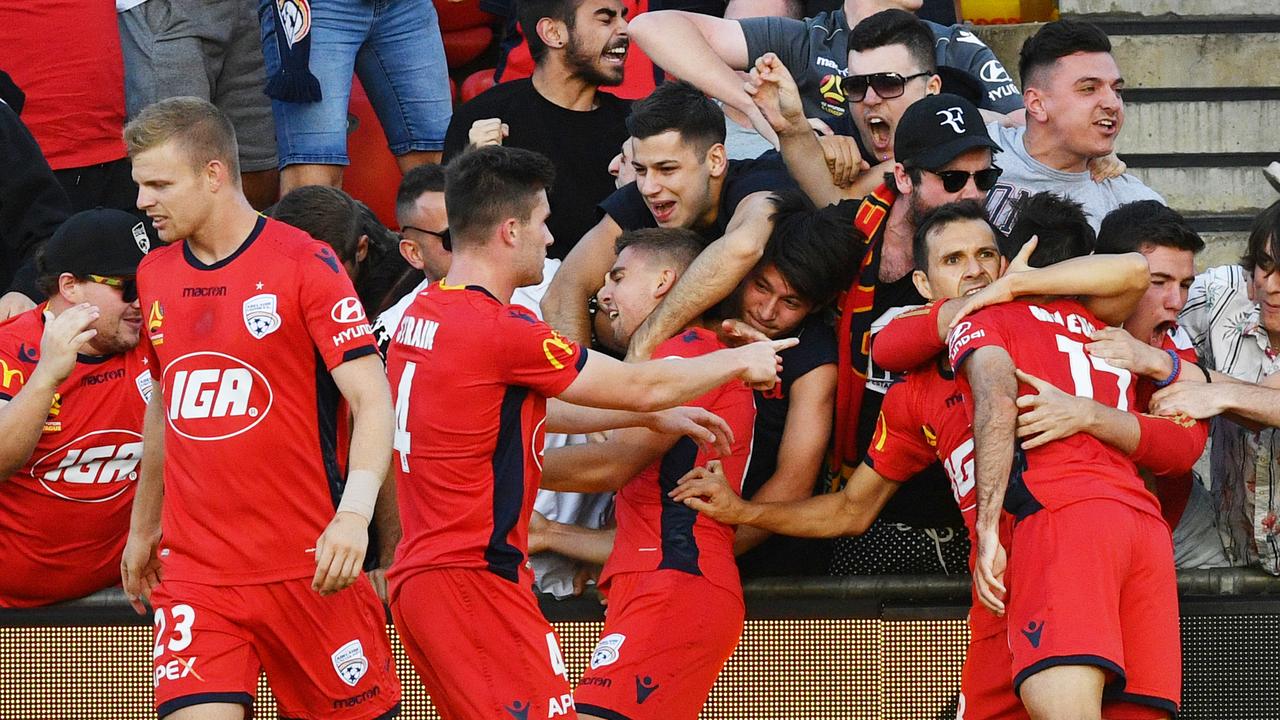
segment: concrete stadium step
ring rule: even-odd
[[[1122,153],[1121,158],[1130,164],[1130,172],[1163,196],[1167,204],[1184,213],[1228,213],[1255,214],[1280,198],[1261,172],[1264,162],[1245,166],[1196,166],[1194,162],[1205,158],[1187,155],[1179,165],[1177,156],[1156,157],[1162,166],[1142,167],[1147,156],[1129,156]],[[1280,159],[1280,149],[1275,159]]]
[[[1244,253],[1247,243],[1248,231],[1234,231],[1232,232],[1205,232],[1199,233],[1206,244],[1205,249],[1197,255],[1196,262],[1197,272],[1201,272],[1208,268],[1222,265],[1237,264]]]
[[[1058,0],[1059,12],[1064,15],[1125,14],[1156,16],[1168,14],[1183,17],[1237,15],[1257,15],[1276,14],[1275,0]]]
[[[1275,153],[1280,160],[1280,87],[1268,88],[1144,89],[1128,90],[1125,95],[1126,120],[1118,142],[1120,153]],[[1280,57],[1279,47],[1275,57]]]

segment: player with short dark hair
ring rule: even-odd
[[[1096,234],[1089,222],[1080,203],[1052,192],[1044,191],[1021,198],[1014,203],[1017,214],[1017,219],[1008,235],[1001,238],[1000,245],[1002,254],[1011,259],[1033,236],[1039,239],[1028,261],[1032,267],[1044,267],[1070,258],[1083,256],[1095,252]]]
[[[397,715],[400,695],[381,604],[361,571],[375,499],[390,460],[392,425],[389,391],[363,309],[332,248],[297,229],[255,213],[239,189],[234,136],[218,110],[202,100],[168,99],[143,110],[125,131],[139,192],[138,201],[167,245],[151,252],[138,270],[153,388],[144,423],[141,473],[121,568],[124,590],[139,612],[146,597],[155,609],[155,704],[161,718],[242,718],[251,712],[259,674],[265,669],[284,716],[373,720]],[[347,400],[353,420],[349,455],[339,453],[340,400]],[[212,142],[194,142],[191,128],[207,126]]]
[[[617,430],[605,443],[589,443],[547,451],[544,461],[544,484],[552,490],[584,492],[616,491],[617,532],[599,582],[611,605],[601,637],[574,697],[583,718],[689,718],[697,716],[716,678],[740,638],[744,614],[740,580],[733,553],[734,531],[664,497],[682,474],[718,455],[685,438],[638,429]],[[676,282],[702,245],[696,233],[678,228],[657,228],[623,235],[627,239],[599,294],[601,310],[607,313],[616,339],[624,343]],[[691,403],[723,418],[732,430],[732,445],[718,454],[731,484],[739,491],[752,449],[755,410],[751,391],[740,382],[728,382],[701,395]],[[657,348],[658,362],[685,362],[707,358],[723,347],[715,333],[695,323]]]
[[[668,408],[736,378],[771,383],[776,377],[776,352],[791,342],[758,343],[685,361],[626,364],[589,351],[552,330],[523,307],[509,304],[514,289],[541,280],[546,248],[553,241],[545,224],[550,211],[546,191],[552,180],[549,162],[531,151],[487,145],[464,154],[449,165],[447,188],[454,253],[449,276],[418,294],[392,335],[387,368],[395,391],[398,489],[404,535],[390,573],[392,610],[403,644],[438,708],[446,717],[488,719],[506,714],[534,717],[575,717],[565,667],[554,632],[542,616],[530,588],[533,576],[526,563],[528,526],[541,473],[541,435],[545,432],[585,432],[652,422],[627,412],[594,411],[581,405],[637,410]],[[564,399],[548,413],[548,397]]]
[[[145,224],[124,211],[98,208],[73,215],[56,230],[37,258],[37,271],[48,302],[0,325],[0,433],[6,440],[0,447],[0,564],[0,608],[33,607],[77,598],[117,584],[142,447],[142,419],[151,385],[145,351],[137,347],[142,320],[137,299],[136,267],[151,245]]]
[[[627,120],[627,126],[632,138],[645,139],[671,131],[677,132],[683,141],[690,144],[699,155],[705,154],[715,143],[723,144],[725,136],[723,113],[713,101],[688,82],[672,82],[661,85],[645,98],[635,103]]]
[[[1101,717],[1106,700],[1147,707],[1145,717],[1166,717],[1177,710],[1181,684],[1180,645],[1172,543],[1157,502],[1124,452],[1083,431],[1058,438],[1053,427],[1018,426],[1019,388],[1053,388],[1070,395],[1089,397],[1115,411],[1135,408],[1134,374],[1085,351],[1103,322],[1075,299],[1035,297],[985,308],[956,325],[948,338],[949,356],[965,400],[972,402],[977,496],[975,583],[979,600],[994,612],[1008,612],[1015,690],[1033,717]],[[1007,573],[1000,529],[1002,508],[1015,516]],[[1000,575],[1008,577],[1008,602]],[[1039,435],[1053,438],[1039,444]]]

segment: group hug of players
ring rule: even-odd
[[[140,199],[163,245],[126,215],[98,209],[71,219],[48,244],[38,267],[50,301],[0,327],[6,472],[26,495],[0,509],[33,540],[8,546],[4,605],[29,606],[90,591],[119,569],[129,599],[153,607],[155,704],[160,717],[244,718],[264,669],[286,718],[379,718],[397,715],[401,697],[380,601],[361,567],[386,468],[393,468],[403,535],[388,577],[390,606],[400,640],[441,715],[447,718],[695,718],[742,632],[745,606],[733,554],[734,523],[800,536],[835,535],[866,524],[899,483],[941,459],[975,541],[972,637],[963,673],[960,718],[1159,718],[1175,713],[1182,683],[1171,534],[1137,467],[1162,475],[1185,473],[1205,442],[1203,422],[1143,414],[1157,386],[1205,380],[1187,343],[1163,337],[1173,371],[1137,378],[1119,352],[1108,359],[1106,327],[1124,322],[1147,290],[1148,266],[1141,254],[1089,255],[1093,237],[1056,237],[1047,227],[1035,246],[1003,248],[976,202],[944,204],[923,217],[914,237],[915,285],[931,304],[899,316],[876,336],[876,363],[907,374],[887,394],[867,458],[842,492],[789,503],[748,503],[737,496],[751,454],[755,388],[771,387],[795,338],[724,344],[713,322],[695,322],[659,346],[652,361],[626,364],[567,340],[510,299],[515,288],[541,282],[553,168],[536,152],[492,146],[465,153],[448,167],[446,194],[453,259],[447,278],[419,293],[394,330],[383,366],[350,281],[329,246],[252,210],[239,188],[234,134],[223,115],[205,102],[179,97],[145,109],[125,130]],[[599,582],[609,602],[602,638],[574,691],[555,634],[536,604],[526,557],[534,494],[546,472],[558,489],[594,489],[599,478],[627,479],[617,496],[617,540]],[[658,303],[635,279],[682,272],[704,244],[685,231],[660,228],[625,234],[600,298],[621,336]],[[1093,399],[1121,439],[1079,433],[1056,438],[1051,408],[1054,393]],[[545,432],[588,433],[613,429],[607,441],[542,451]],[[131,513],[124,550],[102,551],[123,539],[93,532]],[[122,556],[124,560],[87,568],[81,558]]]

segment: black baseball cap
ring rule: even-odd
[[[82,277],[89,274],[108,276],[135,276],[138,265],[157,239],[154,231],[149,222],[124,211],[99,207],[74,214],[63,223],[46,243],[37,261],[38,274],[42,276],[67,273]]]
[[[944,93],[924,97],[908,107],[899,120],[894,142],[895,160],[905,167],[932,170],[942,167],[967,150],[983,146],[999,153],[1000,147],[988,135],[985,122],[976,106],[971,102],[957,95]]]

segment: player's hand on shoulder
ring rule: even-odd
[[[677,487],[668,494],[672,499],[698,511],[717,521],[732,525],[742,522],[747,504],[729,485],[720,461],[712,460],[704,467],[695,467],[677,481]]]
[[[41,341],[41,357],[36,369],[36,373],[47,373],[54,385],[61,383],[74,370],[78,354],[86,343],[96,335],[98,331],[88,328],[99,316],[100,312],[97,307],[82,302],[65,310],[55,317],[49,310],[44,313],[45,325]]]
[[[1127,164],[1119,159],[1114,151],[1106,156],[1093,158],[1087,165],[1093,182],[1101,182],[1121,176],[1127,171]]]
[[[1157,380],[1163,380],[1172,371],[1172,362],[1167,353],[1135,338],[1122,328],[1114,327],[1105,327],[1095,331],[1091,337],[1092,341],[1085,346],[1088,354],[1101,359],[1118,368],[1125,369],[1139,375]]]
[[[0,322],[30,310],[37,306],[31,299],[24,294],[16,291],[12,291],[0,296]]]
[[[368,521],[359,514],[344,511],[336,513],[333,519],[316,542],[315,554],[317,567],[312,586],[320,595],[329,595],[344,589],[354,583],[361,571],[367,548],[368,536]]]
[[[1094,405],[1092,400],[1069,395],[1050,383],[1020,370],[1014,370],[1018,380],[1036,390],[1036,394],[1021,395],[1015,400],[1020,412],[1017,419],[1017,435],[1024,450],[1030,450],[1052,441],[1068,437],[1084,430],[1088,425]]]
[[[722,342],[730,347],[739,347],[750,343],[771,340],[768,336],[741,320],[737,319],[727,319],[723,321],[717,335]]]
[[[647,414],[645,418],[649,429],[661,433],[675,435],[686,435],[701,443],[711,447],[721,456],[730,454],[734,435],[728,423],[718,416],[703,408],[696,407],[682,406]]]
[[[143,604],[144,600],[149,603],[152,591],[162,581],[162,573],[157,551],[160,536],[146,537],[138,533],[130,532],[122,555],[121,566],[122,587],[127,599],[138,614],[145,615],[147,611]]]

